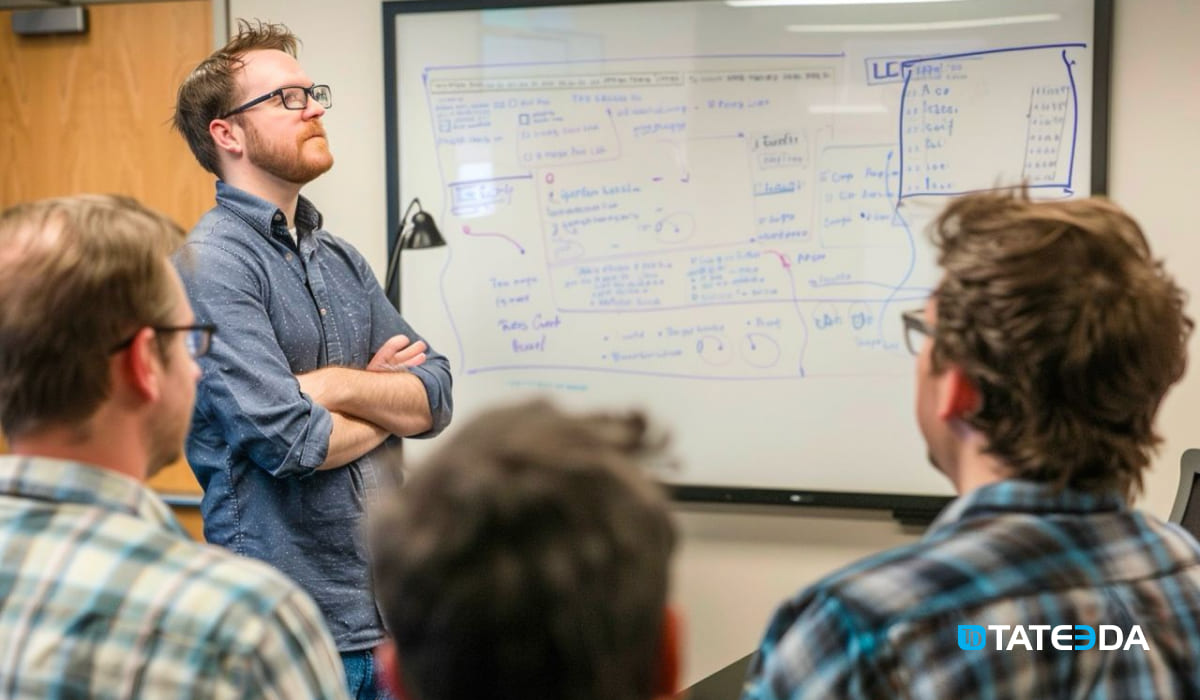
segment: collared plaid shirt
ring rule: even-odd
[[[18,700],[54,698],[155,698],[266,698],[302,700],[346,697],[341,661],[312,601],[292,582],[263,564],[190,540],[157,495],[132,479],[81,464],[42,458],[0,456],[0,698]]]
[[[1011,479],[977,489],[952,503],[920,542],[865,559],[809,587],[777,610],[749,672],[742,700],[797,700],[803,698],[918,698],[956,700],[968,698],[1200,698],[1200,545],[1182,529],[1126,507],[1117,495],[1099,496]],[[1127,639],[1134,625],[1140,626],[1149,648],[1056,650],[1047,631],[1037,651],[1031,625],[1116,625]],[[1024,625],[1033,650],[1004,637],[999,651],[991,629],[984,649],[966,651],[959,646],[958,625]]]

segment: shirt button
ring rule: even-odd
[[[276,213],[274,216],[273,220],[276,222],[281,222],[283,219],[283,215],[280,213]]]
[[[285,254],[285,260],[290,261],[293,259],[293,254],[289,252]]]
[[[320,310],[320,314],[322,317],[326,316],[327,312],[327,308],[321,308]]]

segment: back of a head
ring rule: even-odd
[[[486,412],[457,432],[376,514],[371,532],[377,597],[396,644],[403,682],[413,700],[648,700],[653,694],[668,583],[668,567],[675,537],[661,489],[638,471],[663,446],[648,439],[645,420],[639,414],[570,416],[541,401]]]
[[[987,437],[990,451],[1022,477],[1092,491],[1116,490],[1135,496],[1154,447],[1160,440],[1152,428],[1157,410],[1168,388],[1182,376],[1192,321],[1184,315],[1185,295],[1154,257],[1137,223],[1118,206],[1102,198],[1034,202],[1024,193],[971,195],[954,200],[939,218],[934,236],[944,276],[937,289],[937,321],[933,356],[935,369],[950,363],[960,366],[981,392],[981,407],[967,420]]]
[[[0,363],[0,424],[11,439],[52,425],[77,425],[90,416],[109,393],[109,360],[113,347],[138,326],[168,323],[177,301],[171,293],[171,270],[167,257],[183,240],[183,231],[167,218],[124,196],[82,195],[19,204],[0,213]]]

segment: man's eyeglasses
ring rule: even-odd
[[[917,309],[904,312],[901,315],[903,321],[905,344],[910,353],[914,355],[920,354],[924,336],[933,337],[935,329],[924,318],[925,309]]]
[[[218,328],[212,324],[197,324],[182,326],[149,326],[158,333],[177,332],[184,333],[184,342],[186,350],[193,359],[197,359],[207,354],[211,346],[212,337]],[[122,350],[131,345],[137,334],[136,332],[111,349],[109,353],[115,353]]]
[[[327,85],[314,85],[309,87],[297,86],[285,86],[255,98],[218,117],[224,119],[240,113],[277,96],[281,98],[282,105],[288,110],[302,110],[306,108],[310,97],[318,102],[323,108],[328,109],[332,107],[332,97],[331,88]]]

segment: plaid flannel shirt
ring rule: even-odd
[[[1118,495],[1093,495],[1020,480],[1008,480],[977,489],[952,503],[920,542],[865,559],[809,587],[777,609],[748,675],[742,700],[781,700],[896,697],[956,700],[978,698],[1200,698],[1200,545],[1179,527],[1127,508]],[[1139,625],[1150,648],[1059,650],[1046,633],[1038,651],[1004,637],[999,651],[993,637],[982,650],[959,648],[959,625],[1092,625],[1116,625],[1127,636]]]
[[[99,698],[272,698],[282,700],[346,698],[342,664],[315,605],[295,584],[265,565],[189,539],[160,498],[135,480],[82,464],[42,458],[0,456],[0,698],[22,700],[67,697]]]

